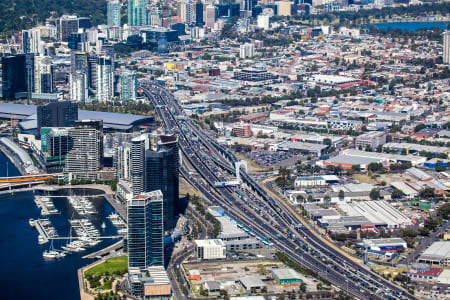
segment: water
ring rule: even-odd
[[[37,240],[38,234],[36,229],[30,227],[27,220],[40,218],[40,209],[36,208],[31,191],[14,195],[0,196],[0,254],[1,262],[0,283],[1,299],[15,299],[80,300],[78,282],[77,269],[94,261],[80,258],[84,255],[103,248],[117,241],[108,239],[82,253],[68,255],[63,259],[51,261],[44,260],[41,253],[49,248],[50,244],[38,245]],[[69,224],[67,220],[73,215],[73,209],[66,198],[52,198],[56,208],[61,211],[61,215],[54,215],[48,216],[60,236],[69,236]],[[109,220],[105,219],[114,209],[101,196],[92,201],[99,213],[91,221],[100,231],[102,235],[115,235],[116,231]],[[7,157],[0,151],[0,177],[6,176],[6,165]],[[10,163],[8,163],[9,176],[20,175],[16,168]],[[58,248],[67,241],[64,240],[55,240],[54,247]],[[99,227],[104,220],[106,226],[104,230]]]
[[[415,31],[419,29],[427,29],[435,27],[438,27],[443,29],[447,29],[447,24],[449,24],[450,22],[446,21],[432,21],[428,22],[397,22],[387,23],[373,24],[368,26],[372,26],[372,25],[378,29],[387,30],[389,27],[395,30],[396,29],[406,30],[414,32]]]

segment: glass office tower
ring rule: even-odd
[[[151,266],[163,266],[164,262],[163,227],[163,196],[160,190],[141,194],[128,201],[127,207],[128,225],[128,251],[129,259],[128,264],[129,268],[134,268],[145,269]]]

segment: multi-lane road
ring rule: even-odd
[[[384,299],[388,298],[409,299],[415,298],[399,287],[372,272],[358,260],[351,257],[325,240],[286,204],[269,194],[246,173],[241,170],[241,175],[243,180],[249,188],[239,187],[227,187],[218,189],[213,186],[216,181],[226,181],[229,176],[235,172],[233,166],[237,160],[230,150],[220,145],[210,136],[198,127],[194,122],[184,115],[182,108],[170,93],[165,89],[152,82],[145,81],[140,84],[144,93],[154,106],[159,118],[164,126],[178,135],[180,148],[183,154],[183,164],[181,168],[181,174],[213,204],[222,206],[228,215],[253,231],[256,237],[285,254],[295,262],[313,271],[318,275],[340,289],[357,298],[364,299]],[[194,172],[199,176],[190,176]]]

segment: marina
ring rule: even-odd
[[[80,216],[91,215],[96,214],[97,212],[91,201],[89,201],[86,197],[82,196],[69,196],[68,198],[69,202]]]
[[[33,220],[35,219],[30,219],[28,224],[32,227],[36,228],[39,234],[38,237],[38,244],[43,244],[48,243],[49,240],[54,238],[58,238],[59,237],[57,233],[55,228],[52,225],[49,219],[41,219]]]
[[[114,227],[116,228],[119,235],[126,235],[127,233],[127,226],[125,222],[120,215],[119,215],[115,213],[111,213],[107,218],[111,221]]]
[[[36,203],[37,207],[41,209],[41,214],[42,216],[46,216],[56,214],[57,214],[61,213],[57,210],[52,201],[49,197],[35,196],[35,198],[34,202]]]

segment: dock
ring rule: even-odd
[[[105,248],[82,257],[84,259],[88,258],[90,259],[94,259],[98,257],[99,256],[103,256],[113,251],[117,250],[123,247],[124,240],[123,239]]]
[[[55,214],[59,214],[59,212],[57,211],[49,211],[49,210],[46,204],[42,201],[42,197],[36,196],[35,197],[36,202],[37,206],[41,209],[41,215],[44,216]]]
[[[34,221],[34,226],[37,230],[38,231],[40,236],[42,236],[43,240],[42,244],[48,243],[49,239],[49,238],[44,227],[41,223],[41,219],[40,221],[39,219]]]

